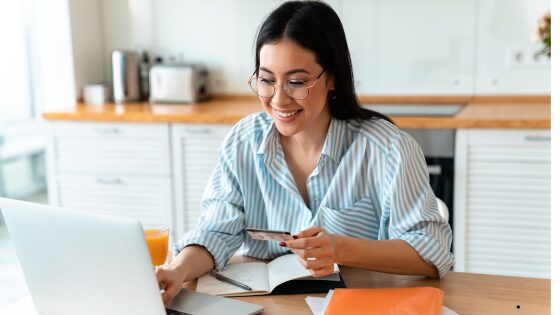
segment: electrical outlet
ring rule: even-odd
[[[550,59],[545,55],[540,53],[541,47],[538,45],[530,45],[532,46],[518,47],[513,47],[508,49],[506,58],[508,66],[513,69],[533,68],[550,67]]]

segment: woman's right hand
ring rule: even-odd
[[[178,294],[181,289],[183,282],[183,278],[177,270],[167,265],[157,267],[155,273],[159,286],[162,291],[161,294],[164,304],[166,304],[174,298]]]

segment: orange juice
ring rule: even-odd
[[[144,230],[144,234],[151,257],[153,266],[163,265],[166,261],[168,253],[168,229],[164,228],[158,228],[154,229],[150,228]]]

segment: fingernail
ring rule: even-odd
[[[294,235],[293,237],[294,239],[298,239],[298,236]]]
[[[279,246],[285,247],[286,246],[286,242],[283,241],[279,243]]]

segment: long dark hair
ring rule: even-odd
[[[350,55],[342,23],[336,13],[329,5],[319,1],[289,1],[281,5],[269,14],[261,26],[256,41],[255,57],[257,72],[260,66],[260,60],[259,56],[261,48],[266,44],[276,42],[283,38],[287,38],[294,41],[303,47],[314,52],[316,57],[316,62],[335,78],[334,98],[330,97],[328,104],[331,115],[337,119],[344,120],[357,118],[362,119],[380,118],[392,122],[390,118],[380,113],[366,109],[360,106],[356,96]]]

